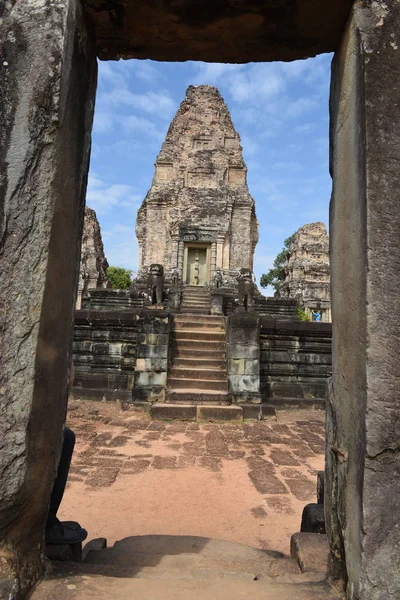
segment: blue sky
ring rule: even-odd
[[[106,255],[110,264],[136,270],[138,253],[135,231],[136,212],[151,185],[155,161],[170,122],[184,97],[188,85],[209,84],[218,87],[231,113],[234,125],[241,137],[244,158],[248,168],[248,187],[256,202],[256,211],[260,226],[260,239],[256,249],[254,270],[257,278],[270,268],[285,239],[305,223],[322,220],[328,226],[328,211],[331,188],[331,181],[328,170],[328,104],[331,55],[322,55],[312,59],[287,63],[256,63],[244,65],[211,64],[198,62],[168,63],[135,60],[114,62],[99,62],[99,76],[87,201],[88,206],[95,209],[101,226]]]

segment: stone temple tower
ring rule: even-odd
[[[331,322],[330,284],[329,238],[324,223],[316,222],[305,225],[298,229],[289,250],[284,268],[284,278],[279,287],[278,294],[280,298],[295,298],[304,309],[311,319],[314,320],[313,315],[319,313],[322,321]]]
[[[186,96],[170,126],[155,165],[155,172],[151,187],[138,212],[136,230],[140,251],[139,265],[142,269],[154,263],[162,264],[166,272],[177,268],[183,283],[191,285],[206,285],[216,270],[223,271],[226,277],[235,276],[240,268],[253,269],[253,256],[258,237],[258,226],[255,213],[255,203],[248,190],[246,179],[247,170],[243,158],[239,135],[235,130],[226,104],[216,88],[205,85],[188,87]]]

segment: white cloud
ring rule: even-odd
[[[252,156],[258,153],[259,149],[258,143],[255,141],[254,137],[251,137],[247,135],[242,135],[241,138],[241,146],[242,144],[244,154],[248,156]]]
[[[110,90],[99,94],[99,102],[102,107],[111,108],[109,107],[125,106],[133,109],[140,110],[159,117],[166,118],[173,114],[177,108],[176,103],[165,90],[160,90],[156,92],[150,91],[140,94],[135,93],[124,86],[118,86]]]
[[[316,123],[304,123],[300,125],[297,125],[294,129],[296,133],[308,133],[314,130],[316,126]]]
[[[302,171],[303,167],[300,163],[296,162],[286,162],[283,161],[279,162],[275,162],[272,167],[276,170],[285,170],[287,174],[292,174],[295,172]]]
[[[259,104],[260,100],[266,100],[274,97],[284,89],[284,80],[273,63],[259,63],[247,65],[217,64],[212,64],[196,63],[197,73],[194,78],[196,84],[202,84],[221,85],[226,86],[234,101],[241,104],[246,103],[255,104]]]
[[[123,129],[127,130],[131,132],[139,133],[156,138],[161,141],[164,137],[164,132],[156,126],[156,124],[152,121],[143,117],[139,117],[135,115],[130,115],[128,116],[120,116],[119,121]]]
[[[154,66],[150,60],[134,60],[133,76],[138,78],[144,81],[149,83],[153,83],[160,79],[165,79],[165,78],[158,69]]]
[[[288,117],[293,118],[297,118],[317,107],[318,103],[317,99],[308,97],[303,97],[305,98],[300,98],[292,102],[289,102],[285,109],[285,113]]]
[[[137,207],[142,199],[140,195],[135,193],[132,186],[124,184],[108,184],[94,174],[91,174],[88,181],[88,187],[86,197],[86,203],[97,211],[107,211],[115,207]]]
[[[117,266],[132,270],[137,272],[138,260],[138,246],[134,229],[134,224],[130,227],[123,224],[115,224],[103,233],[105,251],[109,264],[113,266]]]

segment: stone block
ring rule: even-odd
[[[137,358],[136,361],[136,366],[135,368],[136,372],[140,371],[144,371],[151,370],[151,359]]]
[[[227,358],[244,358],[248,359],[259,360],[260,351],[259,350],[259,346],[255,345],[234,344],[227,344],[226,349],[227,354]]]
[[[190,420],[196,420],[196,405],[176,405],[167,403],[163,404],[157,402],[152,405],[150,413],[153,419],[167,419]]]
[[[137,349],[137,358],[168,358],[168,345],[153,346],[149,346],[138,344]]]
[[[46,544],[45,549],[45,554],[48,559],[52,561],[73,562],[82,562],[82,543],[78,543],[76,544]]]
[[[260,329],[260,319],[257,313],[253,312],[240,311],[233,314],[228,317],[226,327],[227,344],[232,345],[250,345],[259,347]]]
[[[84,562],[86,557],[89,553],[91,551],[96,551],[101,550],[105,548],[107,548],[107,539],[105,538],[95,538],[86,543],[82,551],[82,561]]]
[[[245,372],[245,360],[242,358],[229,358],[227,364],[228,369],[228,373],[234,375],[243,375]]]
[[[214,406],[198,405],[197,408],[197,419],[203,421],[243,421],[243,409],[239,406]]]
[[[134,387],[146,387],[150,385],[150,376],[151,372],[149,371],[135,371],[134,374]]]
[[[322,505],[324,504],[325,482],[325,472],[323,471],[318,471],[317,476],[317,502]]]
[[[255,359],[245,359],[244,372],[246,375],[250,375],[259,376],[259,372],[260,364],[259,360]]]
[[[149,403],[159,402],[161,403],[165,401],[165,387],[163,386],[159,387],[155,386],[151,386],[135,387],[135,385],[132,389],[132,398],[133,402],[151,402]]]
[[[275,417],[276,415],[276,411],[275,406],[273,406],[270,404],[266,403],[262,403],[261,405],[262,417]]]
[[[257,421],[261,420],[262,416],[261,405],[259,404],[255,404],[249,403],[247,404],[239,404],[239,405],[242,410],[243,416],[243,420],[257,420]]]
[[[228,374],[229,389],[232,394],[238,393],[259,393],[260,385],[260,380],[258,375],[232,375]]]
[[[107,343],[93,343],[91,348],[92,354],[97,355],[108,355],[109,353],[109,344]]]
[[[243,392],[241,393],[230,393],[229,396],[232,404],[243,406],[241,405],[253,405],[261,403],[261,394],[258,392]]]
[[[329,557],[329,544],[326,535],[315,533],[297,533],[291,536],[290,550],[291,558],[297,560],[302,572],[318,572],[326,576],[328,571]]]
[[[165,371],[161,372],[149,372],[149,384],[153,386],[166,386],[167,382],[167,373],[168,372]]]
[[[305,506],[303,510],[302,516],[301,527],[301,532],[316,533],[321,534],[325,534],[325,525],[324,504],[316,504],[312,503]]]

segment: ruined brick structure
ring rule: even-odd
[[[84,223],[82,239],[78,289],[76,308],[81,309],[82,296],[89,290],[104,289],[110,287],[107,275],[108,262],[105,256],[100,227],[95,211],[87,206],[85,208]]]
[[[278,290],[278,298],[292,298],[297,300],[299,305],[305,309],[311,319],[315,313],[320,313],[322,322],[331,322],[330,297],[330,272],[329,249],[329,238],[325,226],[321,221],[301,226],[296,233],[289,250],[284,268],[285,277]]]
[[[72,314],[76,296],[97,72],[97,59],[142,58],[236,62],[301,59],[334,50],[330,106],[330,170],[333,180],[330,220],[333,334],[332,343],[332,382],[327,406],[325,492],[326,529],[330,547],[329,579],[345,590],[347,600],[399,600],[400,586],[398,507],[400,493],[399,408],[400,389],[399,316],[400,213],[398,209],[400,124],[400,0],[263,0],[257,3],[244,0],[208,3],[187,1],[162,3],[91,0],[15,0],[1,4],[0,37],[0,171],[1,345],[0,352],[1,436],[0,471],[0,595],[11,600],[26,599],[45,572],[44,529],[62,439],[72,341]],[[79,580],[89,595],[100,598],[94,578]],[[315,598],[328,598],[319,581],[310,589]]]
[[[254,201],[249,192],[246,181],[246,166],[243,159],[239,135],[235,130],[227,107],[217,89],[206,85],[188,87],[186,96],[170,126],[155,165],[155,173],[151,187],[138,213],[136,229],[140,251],[139,265],[142,270],[154,263],[163,264],[166,274],[176,267],[184,284],[203,285],[209,282],[215,270],[224,271],[228,276],[231,271],[237,272],[242,267],[252,270],[254,249],[258,239],[258,225],[256,219]]]

